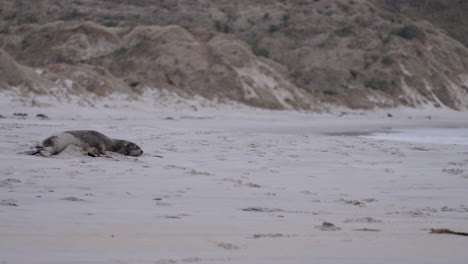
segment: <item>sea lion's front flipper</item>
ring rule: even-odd
[[[20,152],[17,154],[31,155],[35,155],[40,154],[38,155],[45,156],[40,152],[44,149],[43,148],[42,146],[36,146],[36,148],[37,149],[28,151]]]
[[[24,155],[35,155],[41,152],[37,150],[29,150],[31,151],[26,151],[17,153],[17,154]]]

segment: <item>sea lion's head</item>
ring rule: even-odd
[[[135,143],[129,142],[125,145],[124,151],[122,154],[130,156],[140,156],[143,154],[143,150],[137,145]]]
[[[123,155],[134,156],[140,156],[143,154],[143,150],[137,145],[134,143],[129,141],[123,140],[114,139],[113,141],[112,139],[112,145],[111,145],[109,150],[113,152],[119,153]]]

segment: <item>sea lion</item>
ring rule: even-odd
[[[51,156],[59,153],[71,144],[80,148],[83,153],[93,157],[104,155],[106,151],[114,152],[130,156],[139,156],[143,154],[143,150],[137,145],[129,141],[116,139],[112,139],[96,131],[88,130],[78,130],[74,131],[67,131],[53,135],[42,141],[41,145],[35,147],[37,149],[26,153],[32,155],[39,154],[45,156]]]

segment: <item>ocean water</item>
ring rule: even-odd
[[[383,140],[388,140],[408,142],[432,143],[437,144],[455,144],[468,145],[468,128],[428,128],[426,129],[411,129],[401,130],[393,132],[387,133],[375,133],[371,135],[362,136],[362,137]]]

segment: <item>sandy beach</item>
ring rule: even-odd
[[[468,263],[468,237],[450,234],[430,234],[432,228],[468,232],[468,148],[466,143],[417,142],[417,136],[405,141],[375,138],[371,135],[398,135],[399,131],[413,132],[443,129],[448,136],[468,130],[467,113],[432,109],[409,110],[405,109],[362,112],[341,111],[331,114],[268,111],[248,108],[236,109],[193,106],[169,107],[135,102],[121,105],[104,104],[93,107],[64,104],[46,107],[32,107],[3,96],[1,105],[0,140],[0,264],[32,263],[153,263],[157,264],[192,263]],[[133,141],[143,148],[145,155],[135,158],[109,152],[109,157],[88,158],[72,147],[55,156],[48,158],[16,154],[27,150],[55,132],[79,129],[97,130],[111,137]],[[49,119],[39,119],[36,114],[45,114]],[[13,113],[27,113],[26,117]]]

